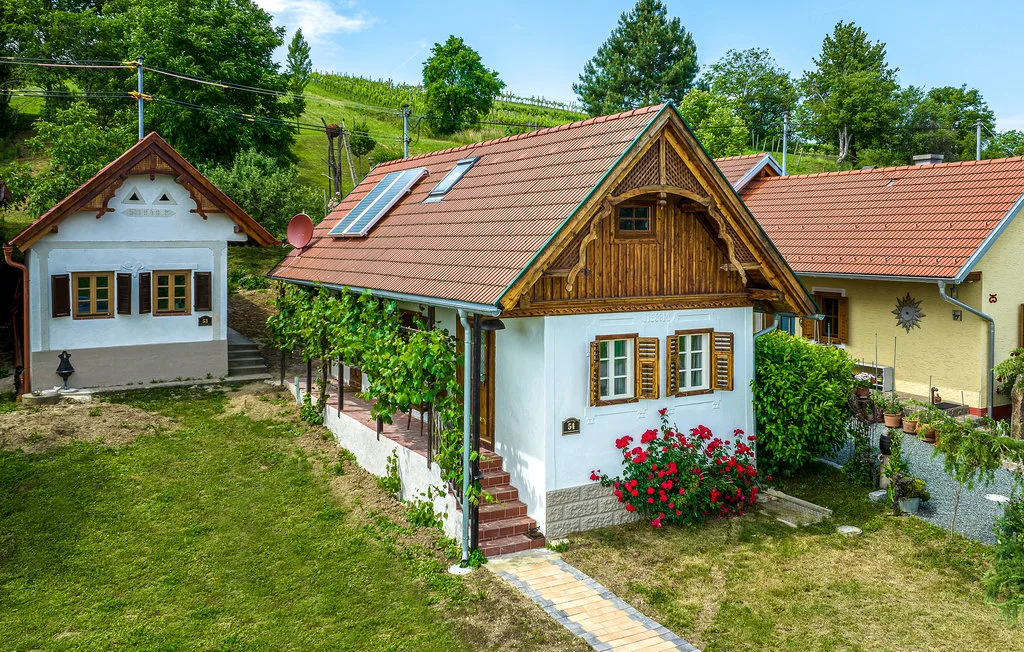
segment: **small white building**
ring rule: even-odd
[[[704,424],[723,438],[754,429],[752,400],[754,312],[813,314],[816,306],[671,104],[647,108],[381,164],[316,228],[311,245],[286,257],[270,276],[285,281],[359,291],[365,289],[429,317],[429,322],[462,340],[461,315],[484,322],[479,435],[486,450],[485,487],[502,498],[480,508],[480,544],[486,555],[538,545],[520,534],[534,529],[550,537],[621,521],[626,514],[606,489],[589,480],[593,469],[616,475],[623,459],[613,440],[658,426],[662,407],[681,429]],[[340,442],[363,452],[374,442]],[[502,320],[502,330],[487,330],[494,317]]]
[[[24,252],[28,292],[20,307],[19,352],[28,382],[24,390],[43,390],[63,383],[56,373],[61,352],[69,352],[74,370],[70,383],[75,387],[88,388],[186,379],[221,378],[228,373],[227,316],[227,261],[229,245],[273,245],[276,239],[212,184],[158,135],[152,132],[15,237],[5,249],[10,262],[12,246]]]

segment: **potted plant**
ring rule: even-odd
[[[899,428],[901,425],[904,406],[902,402],[896,397],[894,393],[888,393],[876,392],[873,396],[872,401],[875,406],[882,410],[885,428]]]
[[[856,397],[861,401],[865,401],[869,399],[871,390],[877,381],[872,374],[866,372],[862,372],[854,375],[854,385]]]
[[[912,415],[918,420],[917,429],[917,434],[920,440],[930,443],[934,443],[938,436],[938,426],[944,419],[948,418],[945,412],[937,408],[933,405],[928,405],[918,402],[914,403],[922,408]]]
[[[902,425],[903,432],[909,434],[916,434],[919,426],[919,421],[916,414],[903,416]]]
[[[930,494],[927,490],[925,481],[919,478],[908,476],[901,479],[899,483],[899,507],[902,512],[910,514],[917,514],[921,502],[930,500]]]

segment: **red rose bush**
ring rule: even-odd
[[[724,517],[743,514],[744,510],[756,502],[759,489],[754,453],[749,444],[757,440],[754,436],[745,437],[742,430],[734,430],[735,442],[715,437],[710,429],[702,425],[692,429],[687,435],[668,425],[667,410],[661,409],[661,430],[651,429],[641,434],[639,445],[634,445],[634,438],[627,435],[615,440],[615,446],[623,452],[623,475],[613,478],[597,470],[592,472],[591,479],[612,488],[615,496],[628,512],[637,514],[657,529],[666,524],[694,524],[713,516]]]

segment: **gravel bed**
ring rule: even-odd
[[[904,435],[903,453],[907,460],[911,473],[924,480],[931,495],[931,500],[922,504],[917,516],[947,530],[952,514],[956,484],[944,471],[942,456],[933,458],[934,446],[921,441],[914,435]],[[963,489],[957,516],[956,532],[991,546],[995,543],[993,528],[995,519],[1003,513],[1003,505],[985,498],[985,494],[997,494],[1010,497],[1014,481],[1014,474],[1006,469],[999,469],[990,484],[981,483],[972,490]],[[825,458],[842,466],[852,454],[852,442]],[[883,426],[877,425],[872,428],[870,438],[872,446],[877,449],[879,436],[886,430]]]

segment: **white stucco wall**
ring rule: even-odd
[[[548,398],[544,410],[546,425],[543,432],[548,443],[545,469],[545,488],[549,491],[591,483],[589,475],[594,468],[615,476],[621,468],[621,452],[613,446],[616,438],[628,434],[638,440],[643,430],[659,427],[659,408],[668,408],[670,421],[684,430],[703,424],[725,440],[736,428],[753,433],[754,423],[750,382],[753,374],[753,313],[751,308],[711,309],[546,317],[544,325],[545,347],[544,368],[533,377],[523,377],[526,385],[544,382]],[[640,337],[659,337],[660,399],[596,407],[589,406],[589,344],[596,336],[637,332]],[[734,390],[688,397],[666,397],[665,338],[675,330],[708,328],[734,333]],[[570,416],[581,419],[581,432],[575,435],[561,436],[561,422]],[[531,405],[520,409],[538,409]]]
[[[186,189],[168,175],[158,175],[152,180],[146,175],[128,177],[107,205],[114,210],[97,218],[95,212],[78,212],[61,222],[56,233],[47,234],[31,247],[26,256],[30,274],[31,322],[31,346],[33,351],[46,351],[224,340],[227,333],[227,242],[246,240],[246,233],[235,233],[235,223],[224,214],[208,214],[208,220],[191,211],[197,207]],[[71,317],[51,318],[50,275],[103,271],[133,274],[133,315],[115,315],[108,319],[76,320]],[[200,313],[213,317],[213,326],[199,327],[197,313],[181,316],[158,316],[138,313],[139,272],[177,269],[212,272],[213,311]],[[170,197],[172,203],[156,203],[164,192]],[[142,203],[127,201],[133,192],[142,197]],[[111,286],[111,302],[115,300],[115,288]]]
[[[495,452],[503,457],[505,471],[509,472],[512,485],[518,489],[520,498],[527,506],[527,514],[536,520],[541,530],[545,530],[546,512],[546,454],[548,434],[546,414],[551,381],[545,377],[545,323],[543,317],[502,320],[507,328],[496,333],[495,354]]]

